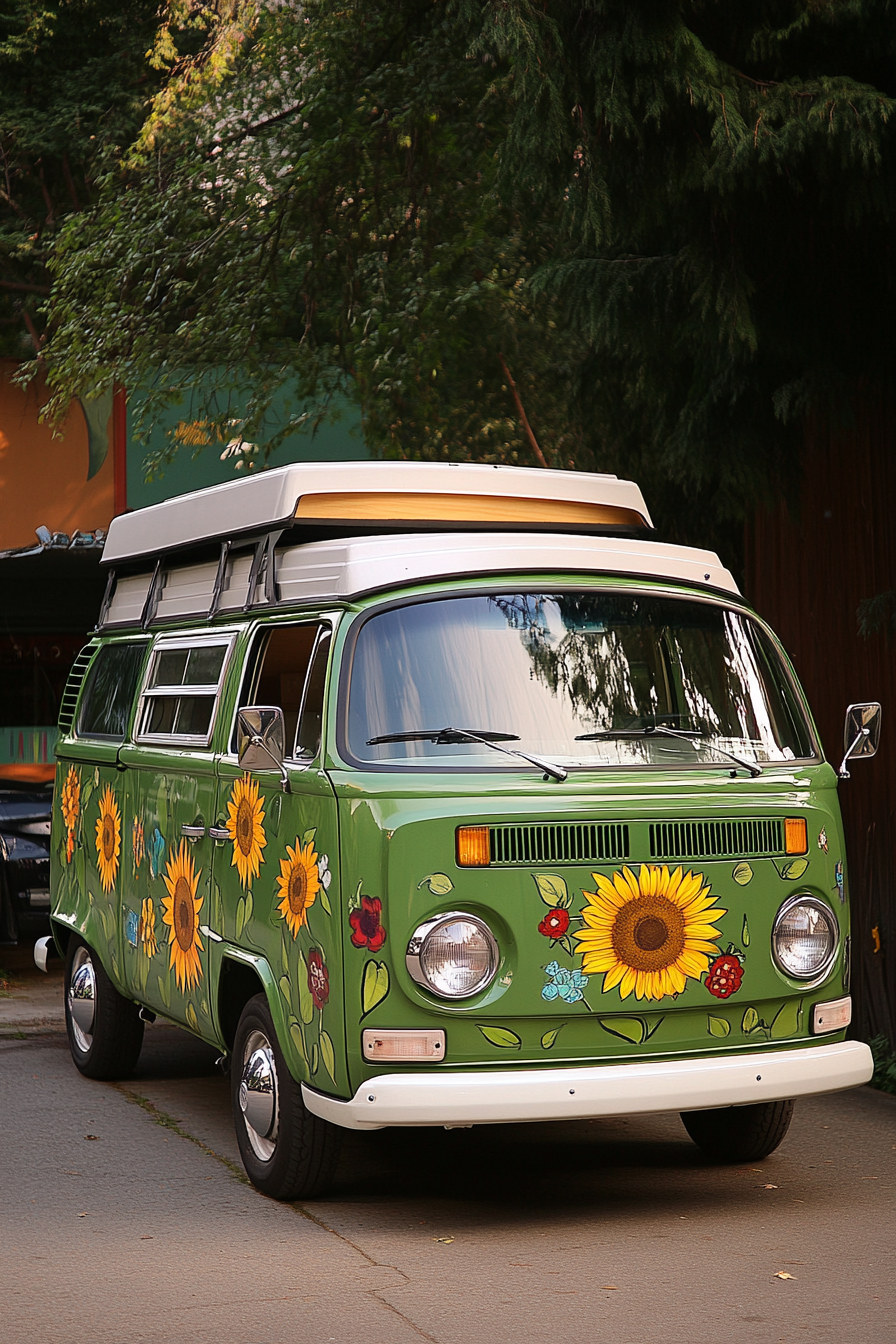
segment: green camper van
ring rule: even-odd
[[[145,1024],[160,1016],[219,1048],[229,1067],[235,1128],[249,1178],[280,1200],[317,1195],[333,1174],[341,1130],[402,1126],[452,1127],[677,1111],[693,1140],[717,1160],[759,1160],[782,1141],[796,1098],[866,1083],[873,1069],[867,1045],[845,1038],[851,1015],[848,885],[836,783],[793,670],[775,636],[746,604],[716,554],[657,542],[639,487],[611,476],[468,465],[378,462],[294,465],[168,501],[115,519],[103,551],[109,578],[95,636],[76,660],[62,704],[52,837],[52,940],[37,945],[39,964],[54,950],[64,957],[67,1027],[74,1064],[89,1078],[124,1078],[138,1060]],[[877,749],[879,705],[849,706],[844,763]]]

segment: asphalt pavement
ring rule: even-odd
[[[712,1167],[689,1141],[677,1117],[446,1130],[386,1131],[347,1136],[334,1190],[327,1198],[302,1205],[279,1205],[256,1192],[243,1177],[229,1115],[228,1084],[214,1066],[215,1051],[164,1023],[151,1026],[135,1077],[117,1086],[83,1080],[70,1061],[51,982],[30,989],[27,976],[9,998],[0,998],[0,1278],[2,1344],[128,1344],[132,1341],[231,1344],[435,1342],[439,1344],[502,1344],[518,1340],[573,1344],[789,1344],[797,1342],[896,1344],[893,1274],[896,1100],[867,1088],[802,1102],[782,1149],[759,1165]]]

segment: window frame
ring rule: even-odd
[[[161,635],[157,637],[150,652],[139,695],[133,740],[139,745],[209,747],[215,730],[222,691],[232,659],[238,631],[215,632],[186,635]],[[156,686],[151,685],[153,674],[161,655],[169,652],[224,646],[225,652],[217,682],[175,686],[168,685]],[[212,710],[207,734],[153,732],[143,728],[153,700],[177,695],[182,698],[200,696],[212,700]]]
[[[95,649],[82,679],[72,724],[71,735],[80,742],[108,745],[120,744],[128,740],[130,730],[134,721],[134,705],[139,702],[146,675],[146,663],[152,644],[152,638],[144,635],[122,639],[118,638],[99,643]],[[124,730],[121,734],[105,734],[83,731],[82,722],[87,705],[87,698],[91,689],[93,672],[106,649],[136,646],[142,650],[143,666],[139,668],[135,688],[132,696]]]

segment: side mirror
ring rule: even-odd
[[[256,706],[239,709],[237,719],[237,741],[238,761],[241,768],[247,771],[279,771],[281,778],[281,787],[288,792],[288,777],[283,763],[285,755],[285,724],[281,707]]]
[[[844,732],[844,756],[838,773],[840,778],[850,778],[850,774],[846,767],[848,761],[873,756],[878,751],[881,729],[881,705],[875,701],[851,705],[847,708]]]

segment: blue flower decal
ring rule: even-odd
[[[166,843],[157,825],[153,831],[149,846],[149,858],[151,877],[156,878],[160,875],[163,857],[165,853]]]
[[[553,961],[544,968],[549,979],[542,989],[542,998],[549,1001],[560,998],[567,1003],[574,1003],[583,999],[583,991],[587,987],[589,977],[577,971],[561,968],[558,962]]]

